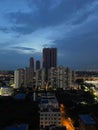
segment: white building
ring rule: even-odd
[[[0,95],[3,96],[12,96],[13,92],[13,88],[9,87],[1,87],[0,90]]]
[[[22,84],[24,81],[24,69],[17,69],[16,71],[15,69],[14,76],[14,84],[15,84],[14,88],[20,88]]]
[[[73,79],[72,71],[68,68],[62,67],[64,66],[60,66],[56,68],[52,67],[50,70],[49,75],[49,80],[51,84],[51,87],[54,89],[59,88],[66,89],[70,89],[72,87]]]
[[[65,68],[61,66],[57,68],[57,88],[60,88],[65,89],[66,87],[66,79],[67,81],[66,76],[66,68]]]
[[[46,93],[44,93],[41,97],[40,104],[40,129],[43,129],[48,126],[53,125],[57,126],[61,126],[61,117],[62,119],[59,107],[58,102],[55,96],[49,93],[44,94]]]

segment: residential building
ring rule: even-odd
[[[52,67],[57,67],[57,48],[44,48],[43,51],[43,68],[45,69],[46,73],[46,77],[47,79],[48,70]]]
[[[61,119],[62,117],[60,111],[58,102],[54,94],[48,93],[43,93],[41,97],[40,104],[40,129],[43,129],[47,127],[48,126],[54,125],[57,126],[61,126]]]
[[[64,66],[58,66],[60,67],[55,67],[57,68],[53,67],[51,68],[49,72],[49,75],[48,82],[50,82],[51,86],[50,84],[51,88],[55,89],[59,88],[64,89],[71,89],[73,83],[75,78],[74,77],[74,76],[71,70],[69,69],[71,68],[62,67]]]
[[[36,70],[36,79],[35,77],[36,81],[36,89],[40,89],[42,84],[42,71],[43,70],[40,69]]]
[[[38,59],[36,62],[36,70],[39,70],[40,68],[40,61]]]
[[[16,89],[21,87],[22,85],[23,83],[24,85],[24,69],[18,69],[14,71],[14,84],[15,84],[14,88],[16,88]]]
[[[30,72],[30,82],[33,82],[34,74],[34,58],[32,56],[30,59],[30,66],[29,64]]]

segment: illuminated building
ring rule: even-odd
[[[13,89],[14,88],[8,87],[0,87],[0,95],[3,96],[12,96],[13,92],[14,92]]]
[[[59,107],[58,102],[56,98],[53,94],[47,93],[43,93],[42,97],[41,95],[40,106],[40,129],[44,129],[45,127],[53,125],[57,126],[61,126],[61,117],[62,119],[61,114]]]

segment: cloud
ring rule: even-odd
[[[75,29],[72,29],[74,30],[70,32],[68,37],[66,38],[64,38],[60,40],[56,40],[55,42],[55,46],[57,46],[59,55],[58,56],[58,60],[60,65],[62,65],[62,64],[66,66],[69,66],[75,68],[85,68],[83,69],[89,68],[93,68],[93,67],[97,68],[98,66],[97,61],[98,63],[98,57],[97,59],[98,51],[97,52],[98,44],[98,28],[95,28],[93,30],[86,33],[84,32],[80,33],[79,30],[80,32],[82,27],[83,28],[83,26],[80,28],[77,29],[77,33],[71,37],[70,33],[73,34],[75,33]],[[85,25],[84,28],[86,28]],[[88,25],[87,29],[89,27]],[[96,25],[94,26],[96,27]]]
[[[37,51],[33,48],[23,47],[14,46],[16,47],[12,47],[12,49],[17,51],[18,53],[31,54],[35,53]]]
[[[0,31],[1,31],[5,33],[9,33],[9,31],[8,27],[0,26]]]
[[[76,15],[74,19],[73,20],[73,24],[80,24],[87,21],[87,20],[93,16],[98,16],[98,8],[97,10],[98,6],[98,1],[94,1],[90,3],[89,4],[84,6],[83,8],[76,12],[78,13],[74,14]]]
[[[39,0],[28,0],[28,7],[29,5],[31,9],[32,7],[32,10],[27,12],[18,11],[14,12],[9,12],[4,15],[9,19],[9,22],[12,22],[13,26],[11,28],[12,31],[21,34],[30,34],[36,30],[37,30],[40,28],[45,28],[48,26],[58,26],[63,23],[68,23],[72,22],[74,24],[80,24],[84,22],[85,22],[86,19],[92,15],[93,15],[94,8],[98,3],[97,1],[87,0],[84,3],[84,0],[81,1],[81,0],[61,0],[59,2],[56,0],[49,0],[45,1]],[[97,11],[97,9],[96,7],[96,11]]]

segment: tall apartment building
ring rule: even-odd
[[[42,82],[41,89],[45,89],[45,85],[46,79],[45,81],[46,78],[45,73],[45,69],[42,69],[41,71],[42,79],[41,77]]]
[[[38,59],[36,62],[36,70],[39,70],[40,68],[40,61]]]
[[[33,82],[34,74],[34,58],[32,56],[30,59],[30,66],[29,64],[30,72],[30,82]]]
[[[57,48],[44,48],[43,51],[43,67],[45,70],[47,75],[49,69],[52,67],[57,67]]]
[[[57,88],[60,88],[65,89],[67,87],[66,84],[66,68],[61,66],[60,65],[57,69]]]
[[[15,84],[14,88],[20,88],[24,81],[24,69],[18,69],[14,71],[14,84]]]
[[[30,68],[26,68],[28,67],[24,68],[24,87],[29,87],[30,77]]]
[[[18,69],[14,71],[14,80],[15,88],[26,87],[30,87],[30,68],[25,67],[27,68]]]
[[[59,107],[58,102],[55,96],[55,95],[48,93],[43,93],[41,97],[40,104],[40,130],[45,128],[45,127],[53,125],[57,126],[61,126],[61,118],[62,118]]]
[[[43,70],[40,69],[36,70],[36,79],[35,77],[36,81],[36,89],[40,89],[42,85],[42,71]]]
[[[49,72],[49,76],[48,80],[50,83],[52,88],[54,89],[59,88],[66,89],[70,89],[72,86],[74,78],[72,74],[72,71],[68,68],[61,66],[60,66],[56,68],[54,67],[52,67]]]
[[[58,83],[57,78],[57,68],[53,67],[49,70],[49,76],[48,81],[50,82],[51,86],[51,88],[56,89],[57,87],[57,81]]]

